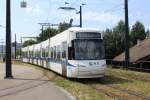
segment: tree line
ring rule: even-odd
[[[124,21],[120,20],[117,25],[113,28],[111,29],[107,29],[103,32],[104,34],[104,39],[105,49],[106,59],[112,59],[117,56],[125,50],[125,25]],[[136,45],[138,40],[142,41],[143,40],[147,37],[150,36],[150,31],[145,29],[145,27],[140,21],[136,21],[136,22],[131,28],[129,32],[129,41],[130,39],[129,46],[131,47],[135,45]]]

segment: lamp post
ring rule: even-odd
[[[80,6],[80,27],[82,27],[82,6]]]
[[[82,27],[82,6],[86,5],[87,4],[84,4],[80,5],[80,11],[76,13],[79,14],[80,14],[80,27]]]
[[[76,14],[80,14],[80,27],[82,27],[82,6],[86,5],[87,4],[82,4],[80,5],[80,9],[77,13],[76,11]],[[72,7],[59,7],[59,9],[68,10],[73,10],[77,11],[77,9]]]

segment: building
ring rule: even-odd
[[[130,63],[136,65],[140,64],[144,64],[144,63],[150,67],[150,38],[146,38],[146,39],[142,41],[137,43],[137,45],[133,46],[135,47],[130,48]],[[123,53],[113,59],[114,63],[115,62],[121,63],[125,61],[125,53]]]

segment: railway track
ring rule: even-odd
[[[144,100],[150,100],[150,97],[146,96],[145,95],[144,93],[131,90],[121,88],[115,85],[108,85],[106,86],[120,91],[128,94],[133,96],[138,97]]]
[[[87,85],[92,88],[101,93],[103,93],[108,96],[115,99],[120,100],[130,100],[128,99],[132,100],[130,99],[139,100],[150,100],[150,97],[145,95],[144,93],[135,91],[122,88],[116,85],[112,84],[104,85],[106,84],[101,84],[101,81],[97,80],[99,81],[93,81],[93,84],[90,80],[90,83],[89,80],[87,81],[82,81],[83,84]],[[109,90],[113,90],[113,92],[111,91]]]

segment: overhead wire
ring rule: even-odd
[[[121,6],[125,4],[122,3],[120,4],[118,4],[109,9],[103,11],[106,12],[112,12],[121,11],[119,10],[124,8]],[[120,8],[121,7],[123,8]]]

